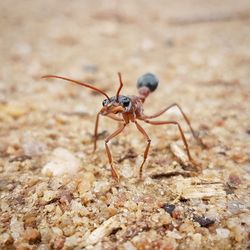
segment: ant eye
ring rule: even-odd
[[[121,103],[123,107],[128,107],[129,106],[131,101],[128,97],[124,96],[121,96],[120,103]]]
[[[124,107],[128,107],[130,103],[130,102],[131,101],[127,100],[122,103]]]
[[[108,103],[109,102],[108,99],[105,99],[102,103],[103,106],[106,106]]]

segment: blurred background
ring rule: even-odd
[[[125,84],[122,94],[136,94],[136,80],[142,74],[149,71],[155,73],[160,79],[160,86],[144,107],[151,113],[174,102],[180,103],[188,113],[192,115],[199,125],[211,119],[215,122],[221,119],[221,109],[233,112],[231,107],[240,106],[234,109],[236,113],[245,111],[243,104],[248,98],[247,92],[249,88],[250,70],[250,5],[249,0],[234,1],[230,0],[216,1],[218,0],[202,1],[195,0],[169,1],[165,0],[153,1],[146,0],[130,1],[109,0],[103,1],[77,0],[71,1],[67,0],[53,1],[46,0],[26,1],[5,0],[0,2],[0,27],[1,31],[0,48],[1,52],[0,85],[0,100],[3,112],[10,112],[13,117],[36,111],[41,111],[41,121],[49,113],[56,114],[66,112],[84,112],[92,117],[101,106],[102,97],[94,97],[89,90],[55,80],[41,80],[40,77],[45,74],[56,74],[66,76],[93,84],[107,91],[109,95],[114,94],[118,84],[117,72],[121,70]],[[34,123],[39,124],[38,117],[29,117]]]

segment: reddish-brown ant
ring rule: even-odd
[[[143,135],[147,141],[147,145],[144,154],[144,158],[141,164],[140,169],[140,179],[142,175],[143,166],[147,158],[149,149],[150,148],[151,140],[148,135],[145,131],[137,121],[137,120],[141,120],[149,124],[156,125],[165,125],[169,124],[177,126],[179,130],[182,140],[184,144],[189,161],[197,167],[191,156],[187,142],[185,136],[181,127],[179,123],[175,121],[152,121],[151,119],[158,117],[173,107],[177,107],[179,110],[190,129],[195,139],[200,143],[201,141],[199,137],[195,133],[191,125],[189,120],[179,105],[175,103],[167,107],[153,115],[149,116],[145,115],[143,111],[143,104],[150,93],[154,91],[157,87],[159,82],[155,75],[148,73],[143,75],[139,78],[137,82],[137,86],[139,94],[138,96],[133,95],[125,96],[120,94],[121,90],[123,86],[123,82],[121,77],[121,73],[118,73],[120,85],[115,96],[110,97],[103,91],[91,85],[64,77],[53,75],[47,75],[42,78],[57,78],[72,82],[78,84],[96,91],[100,93],[106,97],[102,104],[103,104],[103,108],[97,114],[94,132],[94,152],[96,149],[98,136],[98,132],[99,116],[101,115],[106,116],[112,119],[117,121],[122,122],[122,125],[114,132],[105,139],[105,146],[110,165],[111,165],[112,175],[118,181],[120,177],[116,168],[113,163],[113,160],[108,144],[110,140],[122,132],[128,123],[131,122],[135,123],[136,127]]]

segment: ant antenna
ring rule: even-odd
[[[123,84],[121,74],[119,71],[118,74],[120,85],[117,91],[116,97],[116,101],[118,101],[119,95],[121,90],[123,86]]]
[[[89,88],[98,92],[102,94],[106,97],[107,97],[108,100],[111,101],[109,96],[103,91],[93,86],[89,85],[85,83],[84,83],[74,80],[68,78],[55,75],[44,75],[46,76],[42,76],[42,78],[56,78],[64,80],[75,83],[82,86]]]

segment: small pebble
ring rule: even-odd
[[[136,247],[129,241],[127,241],[127,242],[123,244],[124,250],[136,250]]]
[[[245,208],[245,207],[241,202],[236,200],[231,200],[233,201],[229,201],[227,204],[227,207],[230,212],[235,214],[236,213],[240,212],[241,210]]]
[[[231,173],[229,176],[229,180],[228,184],[233,187],[236,187],[240,185],[241,184],[241,180],[239,176],[235,173]]]
[[[31,244],[33,244],[37,243],[41,241],[41,235],[39,231],[38,230],[31,227],[29,227],[25,230],[24,235],[24,239],[25,239]]]
[[[53,242],[51,242],[52,249],[56,249],[59,250],[63,248],[64,247],[65,239],[64,237],[56,237],[54,241],[53,239]]]
[[[217,235],[219,238],[223,238],[224,239],[229,237],[230,233],[231,232],[227,229],[221,228],[217,228],[216,231]]]
[[[167,232],[167,236],[175,239],[182,239],[182,237],[180,233],[178,231],[174,230],[175,231],[169,231]]]
[[[86,172],[86,174],[85,172],[81,178],[82,179],[80,183],[78,184],[78,188],[77,188],[79,193],[81,194],[79,195],[84,195],[86,192],[90,190],[92,186],[94,181],[95,181],[95,176],[90,172]]]
[[[180,227],[179,226],[179,231],[182,232],[189,233],[190,232],[194,232],[195,231],[193,225],[191,223],[185,222],[187,223],[182,223]]]
[[[47,202],[51,202],[53,200],[57,198],[57,191],[47,190],[45,192],[44,190],[43,197],[43,201]]]
[[[215,221],[203,216],[194,215],[193,219],[195,219],[193,220],[199,223],[201,227],[208,227],[213,224],[214,224]]]
[[[51,161],[49,162],[43,167],[42,172],[44,175],[61,176],[65,174],[74,174],[78,172],[80,168],[80,162],[71,152],[66,149],[62,148],[56,148],[53,152]]]
[[[197,233],[193,235],[193,239],[196,245],[196,247],[200,247],[202,240],[202,235],[198,233]]]
[[[232,230],[234,237],[237,242],[240,242],[247,238],[247,233],[241,225],[238,225],[234,227],[233,226]]]
[[[15,240],[19,239],[24,232],[24,226],[22,221],[18,220],[19,219],[15,216],[14,215],[11,219],[10,224],[10,228],[11,234],[14,240]]]
[[[11,235],[10,234],[5,232],[6,233],[1,233],[0,236],[0,242],[1,242],[5,245],[9,245],[13,243],[13,239]]]
[[[27,133],[23,136],[22,140],[22,145],[21,145],[25,155],[28,156],[38,156],[42,155],[45,150],[46,146],[44,143],[36,139],[34,135]]]
[[[173,210],[174,212],[175,206],[176,205],[167,203],[163,205],[163,209],[168,213],[171,215],[172,215]]]
[[[110,189],[111,185],[110,187],[110,182],[106,181],[99,181],[95,183],[94,188],[94,192],[98,193],[99,192],[106,192]]]

